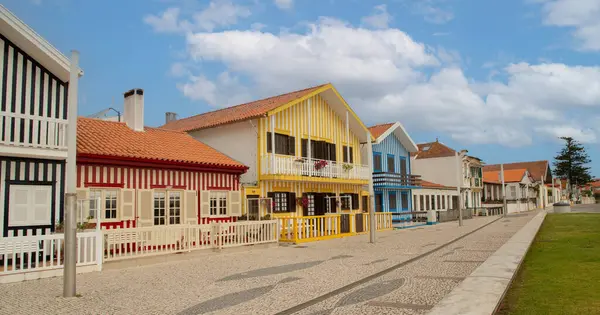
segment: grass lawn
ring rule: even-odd
[[[600,314],[600,214],[574,214],[548,214],[504,300],[498,314],[504,315],[511,314],[582,314],[586,315]]]

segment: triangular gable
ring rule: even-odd
[[[409,135],[400,122],[396,122],[389,128],[378,137],[375,140],[375,144],[379,144],[387,137],[392,134],[396,137],[405,148],[409,152],[418,152],[418,148],[416,144]]]

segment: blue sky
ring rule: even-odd
[[[455,148],[465,148],[488,163],[551,159],[560,148],[557,136],[568,135],[584,142],[593,161],[593,174],[600,177],[600,67],[600,0],[401,0],[379,1],[339,0],[139,0],[117,1],[35,0],[5,0],[3,4],[64,53],[78,48],[85,75],[80,82],[80,115],[89,115],[111,106],[122,107],[122,92],[138,86],[145,90],[146,125],[161,126],[166,111],[173,111],[184,117],[230,105],[331,81],[367,124],[401,120],[416,142],[439,140]]]

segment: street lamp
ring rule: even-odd
[[[463,172],[462,168],[463,164],[462,161],[464,157],[468,151],[467,150],[463,150],[459,152],[456,152],[457,168],[457,178],[458,182],[457,182],[458,204],[457,208],[459,213],[458,219],[459,217],[459,226],[463,226],[463,222],[462,211],[461,207],[463,202],[462,199],[461,188],[463,180]]]

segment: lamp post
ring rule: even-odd
[[[370,231],[369,235],[370,235],[369,239],[370,243],[375,243],[376,239],[376,233],[375,204],[373,182],[373,178],[372,174],[369,178],[369,185],[368,183],[369,191],[369,221]],[[370,171],[372,173],[373,168],[373,156],[371,135],[369,131],[366,132],[367,142],[367,153],[369,173]]]
[[[457,168],[457,181],[458,179],[457,186],[458,200],[458,204],[457,208],[459,213],[458,215],[459,221],[459,226],[463,226],[462,205],[463,201],[462,200],[461,188],[463,180],[462,175],[463,172],[462,167],[463,166],[462,159],[466,153],[464,150],[459,153],[460,152],[456,152]]]

